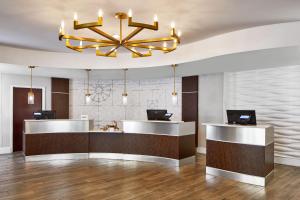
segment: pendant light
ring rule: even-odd
[[[32,88],[32,70],[36,67],[32,66],[27,67],[30,69],[30,91],[28,93],[28,104],[34,104],[34,94]]]
[[[90,82],[89,84],[90,80],[90,73],[91,69],[86,69],[87,73],[87,82],[88,80],[87,85],[87,90],[85,94],[85,102],[86,104],[90,104],[91,100],[91,95],[89,85],[90,87]]]
[[[122,94],[122,99],[123,105],[127,105],[127,96],[128,98],[127,88],[126,85],[127,87],[127,83],[126,80],[127,82],[127,78],[126,75],[128,74],[126,74],[128,70],[129,69],[123,69],[124,71],[124,90]]]
[[[175,77],[176,79],[175,75],[176,77],[176,69],[177,65],[175,64],[172,65],[173,71],[173,77],[174,85],[172,95],[172,103],[173,105],[177,105],[178,101],[178,95],[176,91],[176,82]]]

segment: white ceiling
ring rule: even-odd
[[[91,21],[96,19],[98,9],[101,8],[104,13],[104,30],[111,34],[118,33],[118,26],[117,22],[113,16],[115,12],[120,11],[127,12],[130,7],[133,11],[133,17],[135,21],[152,22],[153,14],[157,13],[160,24],[160,30],[156,34],[146,30],[142,36],[149,37],[162,36],[169,33],[169,25],[172,20],[176,21],[176,25],[183,33],[182,39],[183,43],[188,43],[204,39],[213,36],[245,28],[269,24],[296,21],[300,19],[300,1],[296,0],[188,0],[184,1],[180,0],[132,0],[128,1],[102,0],[53,0],[49,1],[35,0],[1,0],[0,13],[0,45],[5,45],[25,48],[59,52],[74,52],[66,48],[58,39],[58,30],[61,19],[65,20],[67,32],[76,33],[72,30],[72,20],[74,11],[78,12],[79,20],[86,21]],[[90,32],[79,32],[79,34],[90,35]]]
[[[197,61],[185,63],[177,66],[176,75],[180,77],[183,76],[200,75],[214,73],[239,71],[287,66],[300,66],[300,46],[294,46],[292,47],[287,47],[253,51],[246,52],[214,57],[215,58],[205,59]],[[172,77],[172,70],[170,66],[162,66],[158,67],[129,69],[127,75],[128,79],[135,80],[158,78]],[[77,78],[86,78],[86,71],[82,69],[68,69],[41,67],[37,67],[34,71],[34,76],[55,77],[68,78],[72,79]],[[123,79],[123,70],[119,69],[100,69],[102,70],[93,69],[91,75],[91,79]],[[0,73],[16,74],[25,75],[31,74],[27,67],[21,65],[5,64],[0,63]]]

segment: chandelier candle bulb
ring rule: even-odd
[[[83,44],[82,40],[80,40],[80,44],[79,45],[81,49],[83,45]]]
[[[64,34],[64,29],[65,25],[63,20],[61,21],[60,30],[60,34]]]
[[[130,17],[131,19],[132,15],[132,10],[130,8],[128,12],[128,17]]]
[[[78,21],[78,15],[75,11],[74,16],[74,21]]]
[[[154,22],[158,22],[158,17],[155,13],[154,18]]]
[[[182,33],[179,29],[178,33],[178,37],[181,37]]]
[[[103,16],[103,12],[100,8],[98,11],[98,18],[102,18]]]
[[[63,19],[61,22],[61,27],[63,30],[65,25]]]
[[[170,25],[173,30],[175,27],[175,22],[173,20]]]

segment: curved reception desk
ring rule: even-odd
[[[268,181],[272,176],[274,168],[274,131],[272,126],[266,125],[240,125],[214,124],[206,123],[206,149],[206,173],[208,174],[230,178],[239,181],[256,185],[265,186]]]
[[[123,132],[108,132],[94,131],[92,121],[84,120],[47,120],[43,121],[29,120],[25,120],[24,139],[24,152],[26,160],[30,161],[56,159],[96,158],[131,160],[156,162],[174,166],[178,166],[195,161],[195,126],[194,122],[152,121],[123,121]]]

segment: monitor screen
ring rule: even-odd
[[[147,113],[148,120],[165,120],[163,121],[169,120],[169,117],[167,115],[167,110],[159,110],[149,109],[148,108]]]
[[[33,113],[34,119],[40,120],[38,119],[54,119],[56,118],[55,111],[48,110],[44,110],[42,111],[35,112]]]
[[[251,125],[256,125],[256,117],[255,110],[227,110],[227,114],[228,124],[234,124]]]

